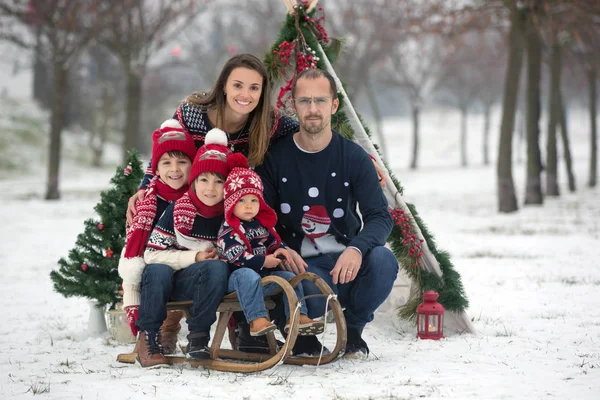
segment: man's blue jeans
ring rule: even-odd
[[[170,301],[180,301],[193,300],[193,305],[190,310],[191,316],[187,320],[189,332],[209,332],[211,326],[216,320],[216,311],[227,289],[227,280],[229,272],[228,266],[225,262],[217,260],[209,260],[195,263],[183,269],[176,271],[167,265],[161,264],[151,264],[146,266],[142,275],[141,292],[141,299],[137,324],[141,331],[158,331],[167,315],[166,303]]]
[[[326,254],[304,259],[308,266],[307,271],[315,273],[325,280],[337,295],[342,307],[345,307],[345,317],[348,328],[362,330],[366,324],[373,320],[375,311],[385,300],[389,296],[398,272],[398,261],[390,250],[382,246],[378,246],[369,251],[364,258],[356,278],[352,282],[334,285],[330,273],[334,267],[341,253]],[[317,318],[325,313],[326,297],[315,297],[306,300],[310,318]],[[306,295],[321,294],[321,292],[313,283],[306,281],[304,288]]]
[[[233,271],[229,279],[228,288],[229,292],[237,291],[238,298],[247,320],[249,322],[261,317],[269,318],[264,302],[264,296],[267,296],[276,290],[280,286],[274,283],[270,283],[261,288],[261,276],[256,272],[249,268],[240,268]],[[296,276],[294,273],[287,271],[277,271],[269,271],[269,275],[275,275],[288,280]],[[299,300],[304,297],[304,291],[301,282],[294,290]],[[289,304],[287,296],[284,293],[283,298],[286,320],[289,318]],[[300,314],[307,314],[307,309],[305,301],[301,301]]]

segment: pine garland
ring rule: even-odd
[[[98,307],[114,306],[121,300],[119,290],[121,280],[118,274],[118,262],[125,238],[125,219],[128,200],[135,193],[143,175],[142,164],[137,153],[133,150],[128,156],[126,168],[117,168],[116,173],[111,180],[112,188],[101,192],[101,200],[94,208],[101,219],[89,219],[84,222],[84,231],[78,235],[74,248],[69,251],[67,259],[61,258],[58,262],[59,268],[50,273],[55,291],[66,297],[79,296],[98,301]]]
[[[423,301],[422,292],[429,290],[434,290],[439,293],[438,302],[445,306],[446,310],[460,313],[466,310],[468,303],[461,280],[460,274],[455,270],[448,253],[437,248],[434,238],[418,214],[414,204],[407,204],[411,216],[398,209],[391,210],[396,223],[388,240],[391,248],[397,258],[402,269],[420,290],[411,291],[411,295],[406,304],[399,309],[398,314],[401,319],[413,319],[416,315],[416,308]],[[288,15],[275,43],[265,57],[264,62],[272,82],[284,79],[288,85],[280,90],[279,99],[285,108],[286,94],[297,73],[306,66],[296,66],[291,74],[289,72],[293,54],[288,51],[292,43],[297,54],[301,52],[300,57],[308,56],[309,52],[318,57],[313,65],[307,66],[313,68],[326,69],[322,56],[316,52],[319,43],[328,59],[333,65],[340,52],[344,41],[336,39],[329,40],[323,26],[324,17],[314,17],[323,10],[321,6],[309,13],[305,12],[308,2],[304,0],[300,0],[300,5],[294,8],[294,14]],[[422,254],[420,243],[416,242],[414,232],[417,225],[429,249],[439,264],[442,272],[442,277],[424,270],[420,267]],[[348,139],[354,140],[354,133],[344,109],[343,95],[338,91],[339,105],[337,113],[332,116],[332,128]],[[400,182],[386,165],[387,169],[396,188],[402,194],[403,188]],[[360,122],[370,138],[370,131],[359,115]]]

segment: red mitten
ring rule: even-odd
[[[139,333],[139,329],[136,325],[136,322],[139,318],[138,314],[139,306],[127,306],[129,307],[125,307],[125,309],[127,316],[127,322],[129,323],[131,331],[134,337],[137,337],[138,331]]]

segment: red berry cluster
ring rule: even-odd
[[[283,109],[286,101],[286,95],[291,95],[291,90],[293,82],[294,82],[295,76],[293,76],[287,83],[286,85],[281,87],[280,90],[277,100],[276,108],[281,109]]]
[[[419,240],[417,236],[413,231],[410,217],[402,210],[397,208],[390,211],[390,213],[396,225],[400,227],[402,231],[403,242],[401,243],[405,246],[409,246],[409,256],[412,260],[412,267],[422,264],[421,259],[423,254],[421,244],[425,241],[422,239]]]
[[[295,45],[295,41],[290,42],[284,41],[278,46],[278,50],[273,50],[273,55],[278,55],[279,59],[283,64],[285,66],[287,66],[291,57],[292,52],[294,49]]]
[[[329,38],[328,34],[323,25],[325,19],[325,15],[321,15],[321,16],[317,18],[305,16],[305,20],[308,25],[312,28],[318,41],[326,43],[329,43]],[[319,11],[321,11],[323,7],[319,7]]]
[[[315,69],[317,60],[315,56],[311,53],[303,53],[299,51],[296,54],[297,63],[296,66],[296,73],[300,73],[302,71],[306,69]]]

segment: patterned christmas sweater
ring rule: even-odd
[[[293,135],[289,135],[271,147],[263,164],[255,169],[264,182],[264,200],[278,212],[277,230],[282,241],[305,257],[342,251],[347,247],[355,247],[365,256],[371,248],[384,245],[392,229],[393,222],[389,213],[386,199],[379,185],[375,168],[367,153],[358,145],[334,132],[331,141],[323,150],[316,152],[306,152],[297,145]]]
[[[224,221],[219,232],[219,236],[217,244],[220,258],[228,263],[232,271],[244,267],[250,268],[262,275],[268,275],[269,269],[262,269],[265,261],[265,256],[271,254],[276,250],[285,246],[281,245],[277,247],[277,240],[259,221],[255,220],[249,222],[241,221],[240,228],[241,232],[245,235],[252,249],[248,249],[245,243],[233,229]]]
[[[145,264],[165,264],[177,270],[187,267],[196,262],[196,254],[209,248],[216,247],[219,229],[223,221],[223,214],[213,218],[206,218],[197,213],[195,214],[190,234],[185,234],[176,228],[174,210],[176,202],[168,206],[151,233],[144,255]]]
[[[166,209],[172,202],[170,202],[166,200],[158,195],[157,196],[157,211],[153,222],[153,226],[155,226]]]
[[[139,305],[140,303],[140,284],[143,271],[145,267],[145,261],[140,257],[135,257],[130,263],[123,258],[126,251],[127,243],[125,243],[119,260],[118,271],[120,276],[123,280],[122,286],[123,290],[123,307]],[[154,227],[170,203],[159,195],[157,195],[157,210],[152,225]]]
[[[176,111],[173,118],[178,120],[181,124],[192,136],[195,142],[197,149],[204,144],[206,134],[213,128],[208,118],[208,114],[206,109],[183,102]],[[298,122],[292,118],[286,116],[282,116],[278,110],[273,110],[273,120],[271,132],[271,143],[274,143],[290,133],[298,132],[299,128]],[[233,152],[239,152],[247,157],[249,148],[249,136],[251,120],[249,119],[245,126],[239,131],[228,135],[228,145]],[[154,175],[150,161],[139,189],[145,189]]]

